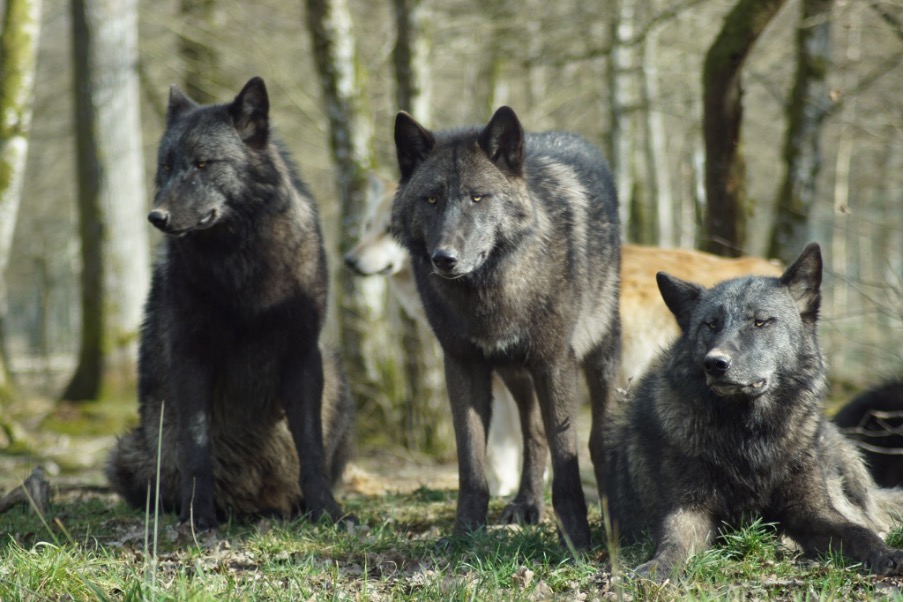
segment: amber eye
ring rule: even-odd
[[[713,331],[717,329],[717,324],[715,320],[711,320],[706,322],[705,323],[706,327],[711,330],[713,330]]]
[[[760,328],[761,328],[768,324],[771,321],[768,319],[755,319],[754,322],[755,327]]]
[[[472,194],[470,199],[474,202],[479,202],[483,199],[483,195],[477,194]]]
[[[207,161],[203,160],[200,160],[196,161],[195,165],[197,169],[204,169],[207,165]]]
[[[435,204],[437,201],[438,200],[436,196],[427,196],[426,199],[427,202],[431,204]]]

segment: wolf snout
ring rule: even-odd
[[[148,215],[148,219],[153,226],[163,231],[168,225],[170,218],[170,214],[164,210],[154,209]]]
[[[712,376],[724,376],[730,368],[732,360],[728,354],[720,351],[712,351],[705,356],[703,364],[705,371]]]
[[[440,248],[434,251],[431,256],[431,262],[436,269],[443,272],[450,272],[454,270],[458,263],[457,253],[453,250]]]

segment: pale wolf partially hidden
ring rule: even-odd
[[[173,87],[170,93],[165,132],[160,143],[152,223],[167,235],[155,265],[140,340],[139,383],[140,425],[120,439],[109,460],[107,475],[114,488],[131,504],[142,508],[156,493],[158,444],[161,452],[159,503],[202,529],[216,527],[225,516],[270,513],[287,515],[302,508],[316,518],[324,515],[336,521],[343,514],[330,489],[342,473],[350,448],[354,410],[338,357],[319,348],[318,340],[326,312],[327,273],[316,205],[288,157],[274,142],[269,128],[269,101],[262,79],[251,79],[231,104],[199,106]]]
[[[525,445],[523,486],[509,507],[512,520],[539,515],[542,499],[543,432],[551,454],[553,505],[564,537],[577,548],[589,548],[590,534],[578,467],[576,428],[578,368],[584,368],[592,398],[591,455],[598,470],[603,470],[602,417],[615,383],[619,353],[618,282],[620,244],[615,191],[608,168],[598,150],[578,136],[563,133],[525,134],[513,110],[502,106],[485,127],[432,133],[404,112],[396,117],[395,137],[401,177],[393,209],[392,232],[410,254],[416,283],[429,322],[443,349],[446,379],[456,436],[459,467],[459,491],[455,532],[460,534],[485,525],[489,496],[485,467],[485,445],[491,410],[491,374],[496,369],[512,390],[537,391],[515,397],[520,406]]]
[[[610,517],[617,535],[630,540],[652,532],[656,546],[655,557],[635,570],[639,575],[664,579],[681,568],[688,556],[709,547],[723,523],[731,528],[758,517],[775,524],[810,556],[836,550],[878,574],[901,574],[902,552],[886,545],[875,532],[888,525],[888,506],[900,511],[900,491],[878,490],[853,445],[822,414],[827,387],[824,366],[816,337],[823,263],[818,245],[811,243],[781,277],[749,277],[725,281],[710,289],[661,273],[657,277],[662,296],[681,328],[680,338],[657,359],[626,400],[614,404],[607,430],[608,460],[607,488]]]

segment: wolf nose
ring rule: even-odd
[[[454,251],[446,249],[438,249],[431,255],[431,261],[436,268],[443,271],[451,271],[457,264],[457,258]]]
[[[704,367],[707,373],[716,376],[724,375],[730,367],[731,363],[731,357],[722,353],[709,353],[704,360]]]
[[[165,228],[169,220],[169,216],[168,212],[163,211],[159,210],[154,210],[149,213],[148,218],[152,225],[159,229]]]

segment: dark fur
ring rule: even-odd
[[[660,273],[657,278],[663,298],[678,320],[682,336],[657,360],[610,423],[608,505],[614,527],[622,537],[633,540],[650,531],[656,542],[655,558],[636,569],[641,575],[665,578],[682,565],[688,556],[709,546],[722,523],[735,527],[758,516],[775,523],[811,556],[839,549],[879,574],[901,573],[901,551],[888,548],[876,534],[888,518],[879,507],[879,493],[855,449],[821,413],[826,391],[825,370],[816,339],[822,265],[819,246],[814,244],[779,278],[749,277],[726,281],[709,289]]]
[[[155,265],[142,328],[139,363],[140,426],[120,440],[110,457],[107,474],[115,489],[133,505],[145,507],[149,485],[154,496],[160,415],[163,411],[160,496],[162,505],[202,528],[214,528],[225,514],[290,513],[302,506],[316,518],[325,514],[336,520],[343,514],[330,489],[341,475],[350,448],[353,408],[338,358],[321,351],[318,340],[326,311],[327,285],[326,265],[315,203],[286,154],[270,139],[267,92],[260,78],[250,80],[232,104],[199,106],[175,89],[171,90],[166,129],[160,144],[154,208],[148,218],[168,235]]]
[[[901,451],[904,441],[902,434],[902,410],[904,410],[904,393],[901,380],[896,380],[881,385],[860,394],[849,402],[833,417],[832,421],[850,438],[856,442],[861,451],[875,481],[882,487],[901,487],[904,468]]]
[[[543,466],[545,462],[544,427],[553,463],[553,504],[566,536],[575,547],[586,548],[591,540],[578,470],[576,439],[577,371],[583,365],[592,397],[593,417],[591,448],[598,473],[602,470],[602,417],[617,371],[620,338],[618,310],[619,240],[615,189],[600,151],[576,135],[561,133],[525,134],[512,109],[502,106],[485,127],[433,134],[402,112],[396,119],[395,134],[401,177],[391,219],[394,236],[409,251],[418,288],[429,321],[444,350],[446,379],[455,426],[460,476],[456,534],[484,525],[489,497],[484,466],[487,429],[491,410],[491,370],[499,371],[519,403],[524,441],[524,469],[519,493],[503,515],[504,520],[538,520],[542,512]]]

